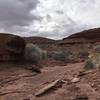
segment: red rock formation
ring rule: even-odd
[[[13,36],[15,37],[11,38],[11,40],[6,43],[7,49],[12,52],[17,54],[22,53],[24,49],[26,44],[24,39],[18,36]]]
[[[87,30],[74,34],[73,34],[67,38],[78,38],[91,39],[100,39],[100,28],[97,28],[93,29]]]
[[[100,28],[96,28],[94,29],[86,30],[78,33],[72,34],[72,35],[68,37],[63,39],[64,40],[59,41],[58,45],[59,44],[63,45],[66,44],[78,44],[89,43],[93,43],[100,42]]]
[[[22,38],[18,36],[9,34],[1,33],[0,36],[0,61],[16,60],[19,58],[20,58],[20,57],[24,51],[25,45],[26,44],[23,38]]]
[[[24,37],[25,41],[29,43],[38,44],[51,44],[56,42],[56,41],[51,39],[40,37]]]

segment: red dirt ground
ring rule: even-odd
[[[35,95],[34,95],[37,91],[45,86],[49,83],[55,80],[60,79],[66,80],[71,79],[76,75],[77,75],[79,71],[83,70],[84,63],[80,63],[70,64],[63,66],[46,67],[42,69],[42,73],[41,74],[37,74],[25,69],[24,69],[23,65],[19,64],[14,64],[8,63],[10,64],[1,64],[2,68],[0,70],[0,100],[86,100],[88,99],[72,99],[75,98],[78,94],[79,96],[83,95],[88,96],[89,99],[88,100],[100,100],[100,79],[99,81],[100,73],[95,70],[93,70],[93,72],[84,76],[82,76],[80,82],[76,83],[68,84],[67,83],[63,84],[61,88],[59,88],[56,90],[49,93],[45,94],[40,97],[35,97]]]

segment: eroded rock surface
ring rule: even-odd
[[[24,39],[18,36],[9,34],[0,34],[0,60],[2,61],[15,60],[19,59],[22,54],[23,54],[26,43],[25,43]]]

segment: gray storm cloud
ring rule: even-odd
[[[21,30],[22,29],[18,27],[22,27],[22,28],[29,25],[30,24],[32,20],[36,20],[37,18],[29,12],[31,12],[31,10],[35,9],[36,6],[38,2],[37,0],[0,0],[0,27],[6,31],[10,31],[17,30],[17,28]]]

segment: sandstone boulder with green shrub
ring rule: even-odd
[[[25,48],[24,56],[26,60],[30,62],[37,63],[41,60],[45,59],[46,57],[46,51],[42,50],[37,46],[31,43],[28,43]]]

